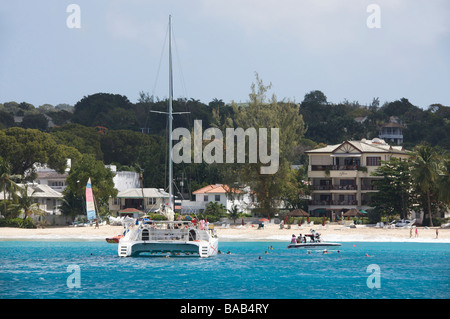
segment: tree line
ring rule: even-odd
[[[373,219],[379,221],[382,215],[389,217],[399,215],[402,219],[407,218],[409,211],[424,211],[424,217],[423,223],[430,226],[443,224],[444,220],[440,217],[438,213],[447,211],[450,206],[450,153],[438,147],[433,147],[426,144],[420,144],[413,149],[408,160],[402,160],[394,157],[389,161],[383,163],[372,175],[384,178],[378,179],[373,184],[379,191],[372,196],[372,204],[375,208],[373,211]]]
[[[406,127],[404,131],[404,146],[411,149],[423,142],[446,151],[450,148],[450,108],[436,103],[425,110],[413,105],[405,98],[392,102],[387,102],[381,106],[377,98],[368,106],[353,102],[330,103],[322,91],[312,91],[306,94],[302,103],[277,99],[275,95],[268,96],[272,85],[266,85],[256,74],[256,82],[252,84],[247,103],[225,103],[219,99],[213,99],[208,105],[194,99],[176,99],[173,104],[174,112],[189,112],[182,115],[174,115],[173,128],[182,127],[192,130],[194,118],[202,120],[204,127],[216,127],[223,130],[228,127],[280,128],[280,165],[276,174],[266,175],[259,174],[261,163],[232,164],[182,163],[174,165],[174,179],[176,190],[188,200],[193,191],[208,184],[219,183],[239,186],[246,185],[251,187],[260,204],[259,210],[266,216],[275,214],[281,200],[285,201],[289,208],[307,208],[306,196],[310,191],[307,181],[307,157],[305,151],[328,144],[335,144],[347,140],[377,137],[380,125],[389,121],[390,116],[397,116]],[[103,170],[105,164],[118,165],[118,170],[131,170],[142,173],[144,187],[167,187],[167,163],[168,159],[167,126],[167,116],[152,111],[167,112],[167,101],[158,99],[141,92],[137,103],[131,103],[125,95],[98,93],[84,97],[73,106],[61,104],[54,107],[47,104],[36,108],[28,103],[7,102],[0,105],[0,155],[9,166],[3,170],[9,174],[20,176],[24,180],[33,180],[34,174],[33,163],[45,163],[59,171],[64,171],[66,158],[72,158],[72,169],[68,179],[69,186],[65,194],[64,210],[74,212],[81,211],[77,200],[87,179],[87,174],[91,175],[94,192],[105,208],[108,196],[115,196],[112,184],[112,176]],[[292,164],[305,165],[299,170],[290,169]],[[358,117],[366,120],[361,123],[354,119]]]

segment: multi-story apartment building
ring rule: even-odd
[[[381,161],[388,161],[391,157],[404,158],[409,156],[402,146],[392,146],[388,144],[383,140],[378,138],[370,140],[363,139],[360,141],[346,141],[340,144],[332,145],[317,149],[307,151],[309,158],[308,176],[313,189],[308,209],[311,216],[332,216],[333,212],[339,214],[353,208],[360,210],[365,210],[371,208],[371,197],[377,190],[373,183],[376,178],[381,178],[370,175],[382,164]]]

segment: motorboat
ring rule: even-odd
[[[342,245],[340,243],[326,242],[323,241],[320,236],[320,233],[316,233],[313,229],[310,234],[306,234],[300,238],[295,237],[295,235],[292,236],[291,244],[289,244],[287,248],[300,248],[315,249],[319,249],[329,247],[337,247]]]
[[[416,221],[416,219],[411,220],[407,220],[403,219],[402,220],[396,221],[391,222],[390,224],[395,226],[396,227],[403,227],[408,228],[412,226]]]
[[[125,236],[121,235],[117,235],[117,236],[106,238],[106,241],[109,243],[119,243],[120,239]]]
[[[138,256],[144,254],[156,256],[164,255],[208,257],[217,255],[219,241],[214,228],[204,227],[200,225],[195,225],[190,221],[151,221],[149,222],[141,222],[137,225],[128,225],[124,237],[120,238],[118,249],[118,256],[123,257]]]

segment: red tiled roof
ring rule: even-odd
[[[220,184],[216,184],[214,185],[209,185],[197,190],[192,193],[195,194],[223,194],[229,192],[230,192],[230,187],[227,185]],[[233,189],[232,192],[235,193],[240,193],[242,192],[238,189]]]

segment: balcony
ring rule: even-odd
[[[311,201],[310,201],[309,205],[324,206],[350,206],[348,205],[354,206],[358,204],[357,201],[358,200],[342,200],[344,201],[336,200],[313,200]]]
[[[365,191],[366,189],[366,191],[369,190],[369,191],[372,190],[377,191],[378,189],[378,187],[374,185],[361,185],[361,190]]]
[[[344,190],[355,191],[359,188],[358,187],[357,185],[316,185],[312,187],[315,190]]]
[[[311,170],[314,171],[324,171],[331,170],[329,171],[344,170],[359,170],[357,169],[361,166],[357,165],[311,165]]]

